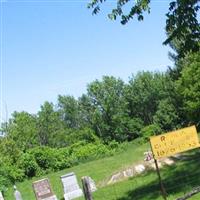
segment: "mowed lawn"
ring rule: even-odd
[[[63,199],[63,191],[60,176],[70,172],[75,172],[77,176],[78,180],[81,186],[80,180],[82,176],[89,176],[93,178],[98,186],[104,180],[112,174],[137,162],[144,159],[144,152],[150,149],[149,144],[138,144],[136,142],[128,144],[124,151],[113,156],[85,163],[68,169],[30,180],[27,180],[21,183],[17,183],[18,188],[21,192],[24,200],[36,200],[32,188],[32,183],[33,181],[48,177],[50,181],[52,188],[59,200]],[[114,184],[98,188],[98,190],[93,193],[94,200],[159,200],[163,200],[162,196],[160,192],[157,174],[155,171],[149,171],[142,174]],[[181,155],[185,159],[175,159],[176,164],[164,167],[160,170],[164,186],[165,186],[168,200],[174,200],[178,197],[183,196],[186,192],[190,191],[196,186],[200,185],[200,150],[193,150]],[[5,196],[5,200],[13,200],[13,189],[10,187]],[[198,194],[189,199],[194,200],[200,200],[200,194]],[[85,198],[80,198],[77,200],[82,200]]]
[[[122,152],[110,157],[108,157],[97,160],[84,163],[78,165],[58,172],[48,174],[41,177],[37,177],[20,183],[16,183],[18,189],[21,193],[24,200],[35,200],[35,196],[32,187],[32,182],[39,180],[43,178],[49,178],[52,188],[54,192],[57,196],[59,200],[63,198],[63,190],[61,181],[60,176],[70,172],[74,172],[77,176],[79,184],[82,176],[90,176],[97,184],[106,178],[107,178],[116,171],[126,167],[144,158],[143,153],[150,148],[149,144],[145,144],[141,145],[135,141],[128,144]],[[13,189],[11,186],[5,194],[5,200],[13,200],[14,198],[13,193]]]

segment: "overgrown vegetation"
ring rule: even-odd
[[[81,163],[73,167],[67,168],[63,170],[56,172],[51,172],[47,174],[43,175],[39,177],[34,177],[29,179],[22,182],[16,182],[17,187],[22,195],[23,199],[35,200],[35,196],[32,187],[32,182],[44,178],[48,177],[50,181],[53,190],[57,196],[59,200],[63,199],[63,189],[60,177],[61,176],[67,173],[74,172],[77,176],[78,182],[81,187],[81,177],[87,175],[91,177],[96,183],[98,188],[102,184],[103,180],[109,178],[112,173],[125,167],[131,165],[132,163],[140,161],[143,157],[143,152],[149,148],[149,144],[141,144],[139,139],[137,139],[132,142],[127,143],[123,144],[122,151],[113,153],[113,155],[102,158],[84,163]],[[11,185],[5,193],[5,200],[13,200],[13,188]]]
[[[15,183],[23,180],[26,178],[31,178],[37,176],[41,176],[50,172],[58,171],[67,168],[71,167],[83,162],[100,158],[112,155],[116,152],[122,150],[125,144],[119,146],[118,142],[113,142],[109,145],[105,145],[101,143],[91,143],[79,142],[69,147],[61,148],[53,148],[45,146],[38,147],[32,148],[24,152],[19,151],[18,155],[13,152],[13,156],[9,155],[5,156],[6,155],[1,155],[0,180],[0,190],[5,191],[8,186]],[[14,151],[18,149],[15,147]],[[10,145],[9,143],[5,145]]]
[[[72,96],[65,96],[59,95],[56,103],[44,102],[37,114],[31,114],[27,112],[14,112],[8,122],[1,124],[1,131],[5,134],[0,139],[0,190],[3,191],[11,184],[29,178],[70,167],[85,161],[111,155],[123,147],[123,142],[132,141],[139,137],[142,142],[147,142],[149,136],[157,134],[193,124],[200,128],[200,53],[199,53],[200,41],[199,32],[200,28],[197,16],[199,8],[197,0],[192,1],[179,0],[170,2],[169,12],[167,15],[166,29],[168,38],[165,43],[170,45],[176,54],[170,54],[174,61],[174,67],[169,69],[165,72],[140,72],[135,75],[132,75],[127,84],[119,78],[105,76],[100,80],[96,80],[89,84],[88,83],[87,92],[77,99]],[[143,20],[143,12],[148,10],[150,1],[144,0],[136,1],[131,8],[131,12],[127,15],[123,15],[122,6],[130,1],[125,1],[117,0],[118,8],[114,9],[110,17],[115,19],[119,15],[125,23],[135,15],[137,15],[139,20]],[[98,10],[100,5],[103,1],[95,0],[88,6]]]
[[[101,80],[97,80],[89,84],[87,90],[87,94],[83,94],[78,100],[71,96],[58,96],[58,103],[55,105],[49,102],[45,102],[41,107],[41,109],[35,116],[26,112],[14,112],[10,120],[2,126],[5,136],[0,139],[1,164],[0,167],[0,185],[2,190],[10,184],[31,177],[73,166],[86,160],[99,158],[103,156],[110,155],[117,150],[119,143],[133,140],[140,137],[144,142],[148,140],[149,136],[164,132],[191,124],[195,124],[199,129],[200,109],[200,86],[199,82],[200,74],[200,53],[186,55],[185,59],[180,59],[178,64],[182,66],[181,76],[176,80],[172,80],[169,73],[149,72],[141,72],[136,75],[131,77],[129,82],[125,83],[120,79],[106,76]]]
[[[120,152],[108,157],[80,164],[76,166],[62,170],[58,172],[54,172],[38,177],[34,177],[29,180],[25,180],[24,182],[18,182],[17,186],[23,197],[22,199],[35,200],[34,193],[32,187],[32,182],[44,178],[48,177],[54,192],[57,196],[59,200],[63,200],[63,189],[60,176],[70,172],[75,172],[80,185],[81,187],[81,177],[86,175],[92,177],[99,189],[93,194],[94,200],[100,200],[104,199],[113,200],[130,200],[134,199],[141,200],[141,199],[148,200],[153,200],[151,199],[159,200],[163,199],[161,195],[156,171],[147,171],[142,174],[135,176],[123,181],[118,182],[114,184],[108,185],[105,184],[105,180],[109,180],[112,174],[121,171],[134,164],[140,163],[144,156],[144,151],[148,150],[149,146],[148,143],[141,145],[140,140],[137,139],[132,142],[130,142],[124,147],[124,151]],[[171,158],[176,162],[173,165],[164,167],[160,169],[163,182],[168,196],[167,197],[168,200],[173,200],[184,195],[184,194],[200,184],[199,159],[200,151],[197,149],[181,154],[182,159]],[[5,193],[5,200],[13,200],[13,187],[9,187]],[[194,200],[198,200],[200,197],[199,193],[190,199]],[[84,199],[82,196],[80,200]]]

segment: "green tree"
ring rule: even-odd
[[[155,113],[157,109],[160,100],[168,95],[168,91],[171,87],[167,84],[166,83],[167,77],[164,75],[166,74],[158,73],[145,72],[141,72],[134,76],[130,79],[129,84],[126,89],[126,96],[128,104],[129,112],[129,114],[131,118],[136,117],[140,119],[144,122],[145,126],[153,123],[153,116]]]
[[[144,142],[150,141],[149,140],[149,138],[152,136],[158,135],[162,133],[162,131],[160,127],[158,126],[160,125],[154,124],[150,124],[152,125],[145,126],[145,127],[141,129],[141,135]]]
[[[0,143],[0,148],[1,156],[2,156],[5,163],[8,163],[12,165],[13,164],[15,164],[18,159],[22,153],[22,152],[19,147],[13,139],[5,137],[5,138],[2,139]]]
[[[167,16],[166,25],[166,32],[168,37],[164,43],[165,44],[169,44],[171,47],[175,52],[175,54],[171,53],[171,57],[176,61],[177,59],[182,58],[189,52],[198,52],[200,49],[200,25],[197,18],[199,7],[200,9],[198,2],[200,0],[176,0],[178,1],[173,1],[170,3],[169,12],[165,15]]]
[[[64,123],[66,128],[79,128],[80,124],[79,117],[79,108],[78,101],[72,96],[63,96],[59,95],[58,98],[58,110]]]
[[[35,116],[23,111],[24,112],[14,112],[12,115],[12,117],[6,127],[7,131],[7,137],[11,138],[22,151],[24,151],[37,145],[38,145],[38,139],[36,121],[36,116]]]
[[[177,128],[180,123],[179,118],[177,111],[177,110],[173,104],[173,102],[171,102],[169,98],[168,99],[164,99],[160,101],[156,112],[153,118],[154,123],[158,125],[163,131],[170,131],[176,128]]]
[[[88,96],[90,100],[90,105],[93,111],[91,119],[95,131],[97,135],[105,141],[115,140],[119,141],[123,141],[128,139],[130,130],[126,130],[131,127],[128,123],[130,119],[128,115],[127,107],[127,103],[124,94],[124,87],[125,87],[124,83],[121,79],[117,79],[113,77],[104,76],[102,81],[97,80],[88,85]]]
[[[67,140],[69,144],[69,146],[74,144],[77,143],[81,142],[88,143],[94,143],[98,142],[99,144],[100,140],[98,137],[97,137],[92,129],[85,127],[87,128],[82,128],[78,130],[70,130],[72,131],[68,134],[67,139]]]
[[[78,100],[80,112],[80,120],[81,126],[86,127],[91,127],[89,128],[95,129],[94,124],[95,107],[93,105],[92,107],[92,102],[89,96],[85,94],[83,94]]]
[[[182,65],[183,71],[182,69],[181,76],[177,82],[176,81],[177,87],[177,92],[179,93],[182,100],[183,106],[183,112],[185,113],[187,120],[188,123],[195,123],[199,128],[200,122],[200,56],[199,52],[194,54],[188,54],[185,58],[180,60],[179,65]]]
[[[166,27],[167,39],[162,43],[166,45],[169,44],[173,48],[177,54],[173,54],[172,58],[178,58],[183,57],[186,53],[191,51],[194,52],[198,52],[200,48],[199,42],[200,40],[200,26],[198,20],[198,11],[200,7],[198,3],[200,0],[172,0],[169,4],[169,10],[165,17],[167,17],[166,22]],[[116,0],[116,8],[113,8],[111,12],[108,16],[111,20],[116,20],[119,16],[122,24],[126,24],[128,22],[136,16],[139,21],[142,21],[144,18],[144,12],[150,13],[150,0],[138,0],[134,1],[128,0]],[[100,4],[106,2],[106,0],[91,0],[87,7],[93,9],[93,14],[97,14],[100,10]],[[127,12],[127,7],[131,10]]]
[[[41,109],[38,113],[37,126],[38,124],[38,134],[40,145],[54,146],[58,146],[54,143],[59,142],[59,140],[63,140],[63,137],[64,133],[62,121],[61,122],[60,117],[59,112],[58,112],[54,110],[54,106],[52,103],[46,102],[41,106]],[[60,138],[58,141],[56,140],[59,138]]]

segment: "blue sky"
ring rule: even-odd
[[[151,7],[151,14],[146,16],[144,22],[137,22],[135,19],[125,26],[123,26],[118,22],[112,22],[107,18],[107,14],[115,4],[115,1],[109,1],[105,4],[101,13],[96,16],[92,16],[91,11],[87,9],[87,1],[72,0],[60,1],[27,1],[5,0],[2,4],[2,17],[3,24],[1,32],[3,37],[2,42],[3,95],[2,97],[3,119],[5,120],[14,110],[19,111],[25,110],[31,113],[38,113],[40,106],[46,100],[56,103],[58,94],[65,95],[71,95],[78,97],[85,93],[87,84],[96,79],[100,79],[104,75],[113,75],[127,81],[130,76],[142,70],[159,71],[165,71],[168,65],[173,65],[168,58],[168,52],[171,48],[161,45],[165,38],[165,13],[167,12],[169,1],[163,1],[152,0]]]

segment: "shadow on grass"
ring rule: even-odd
[[[182,155],[179,159],[174,158],[175,164],[171,166],[166,166],[164,167],[160,170],[162,179],[167,195],[173,195],[181,192],[185,193],[192,189],[193,188],[200,185],[200,151],[198,150],[193,151],[191,152],[186,154],[182,154]],[[122,197],[121,197],[116,200],[133,200],[137,199],[142,200],[142,199],[146,200],[148,199],[152,200],[160,198],[161,199],[161,195],[159,183],[157,178],[157,180],[154,180],[149,183],[145,185],[140,186],[128,192]],[[147,177],[151,173],[157,173],[155,172],[149,171],[143,178]]]

